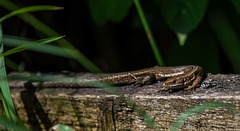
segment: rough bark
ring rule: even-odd
[[[174,123],[181,113],[193,108],[195,106],[208,102],[221,102],[233,105],[233,107],[227,109],[225,107],[207,110],[189,117],[180,128],[182,130],[233,130],[240,129],[240,115],[239,111],[240,101],[240,75],[233,74],[229,75],[218,74],[216,75],[208,74],[196,90],[190,92],[182,90],[174,91],[161,91],[162,81],[154,84],[141,86],[135,85],[116,87],[121,90],[125,96],[138,105],[139,106],[133,105],[121,97],[108,92],[102,89],[96,88],[24,88],[11,88],[11,91],[15,106],[21,120],[29,127],[36,130],[47,130],[52,126],[56,124],[65,124],[77,130],[100,130],[104,131],[111,130],[153,130],[150,125],[147,125],[144,121],[144,117],[141,116],[141,110],[139,111],[137,107],[144,109],[149,116],[154,119],[155,122],[159,129],[168,130]]]

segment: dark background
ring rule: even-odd
[[[13,2],[22,7],[33,5],[55,5],[64,7],[64,10],[52,11],[44,11],[31,13],[36,17],[62,35],[66,35],[66,39],[72,43],[81,52],[95,64],[104,72],[116,72],[140,69],[155,66],[157,64],[135,6],[134,3],[130,8],[126,17],[121,22],[115,22],[109,21],[103,24],[98,24],[94,22],[91,16],[89,5],[87,0],[74,1],[60,0],[18,0]],[[217,38],[209,26],[209,14],[212,10],[219,9],[227,15],[230,22],[239,36],[240,29],[239,24],[239,15],[231,3],[226,0],[210,0],[203,19],[200,23],[197,28],[190,33],[184,47],[180,47],[179,43],[174,31],[170,29],[168,25],[165,21],[155,1],[143,1],[141,3],[146,17],[166,66],[183,65],[193,64],[202,66],[205,72],[218,73],[234,73],[231,65],[226,55],[222,49]],[[25,51],[7,57],[23,67],[28,71],[34,72],[38,71],[43,72],[59,72],[66,70],[76,72],[86,72],[88,71],[75,60],[29,51]],[[3,34],[14,35],[28,38],[39,39],[46,38],[46,36],[39,32],[29,25],[17,17],[13,17],[3,22]],[[2,16],[10,12],[0,7],[0,15]],[[6,46],[5,50],[11,49]],[[10,68],[8,71],[12,71]]]

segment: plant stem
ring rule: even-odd
[[[159,66],[163,66],[164,64],[158,48],[156,44],[155,40],[149,27],[144,14],[140,3],[139,0],[134,0],[134,2],[136,6],[138,12],[142,23],[144,27],[147,37],[149,41],[154,54]]]

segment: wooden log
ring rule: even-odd
[[[11,91],[15,106],[19,116],[26,126],[35,130],[47,130],[54,125],[59,124],[65,124],[76,130],[100,130],[104,131],[121,130],[153,130],[150,125],[146,124],[143,117],[139,116],[139,112],[122,97],[113,94],[98,88],[31,88],[22,86],[21,88],[11,88]],[[229,75],[217,74],[218,75],[207,74],[207,76],[196,90],[190,92],[182,90],[176,91],[161,91],[162,82],[143,86],[133,85],[117,87],[125,96],[138,105],[140,109],[144,109],[150,118],[154,120],[159,130],[169,130],[177,119],[183,112],[188,111],[194,107],[209,102],[221,102],[230,104],[234,106],[230,110],[224,107],[222,108],[212,108],[190,117],[186,120],[180,128],[182,130],[235,130],[240,129],[240,115],[239,111],[240,103],[240,75],[234,74]],[[24,82],[18,82],[17,84],[24,84]]]

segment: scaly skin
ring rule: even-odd
[[[56,81],[45,81],[40,84],[41,86],[48,87],[71,87],[94,86],[98,86],[99,82],[101,82],[113,85],[120,85],[139,84],[141,85],[146,84],[150,84],[157,81],[161,81],[166,80],[164,81],[162,90],[170,90],[174,89],[185,88],[188,90],[194,89],[195,88],[197,84],[201,82],[203,72],[202,67],[193,65],[187,65],[183,66],[161,67],[156,66],[151,68],[149,68],[133,71],[117,73],[107,74],[99,74],[92,78],[85,78],[81,79],[75,78],[78,80],[74,81],[70,80],[72,79],[63,79]]]

